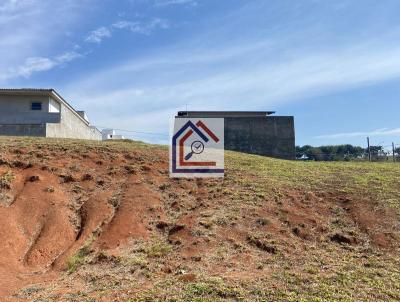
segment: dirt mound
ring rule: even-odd
[[[215,294],[218,299],[237,299],[237,292],[218,294],[219,287],[204,277],[211,276],[222,278],[226,283],[261,279],[268,271],[272,274],[291,262],[306,266],[312,263],[309,253],[322,260],[327,254],[358,253],[369,255],[379,251],[388,257],[399,247],[399,221],[395,211],[378,201],[373,194],[344,193],[340,188],[306,188],[276,184],[272,186],[251,171],[244,172],[228,164],[227,177],[223,180],[181,180],[168,178],[167,152],[164,148],[135,144],[94,144],[64,141],[58,142],[16,140],[3,142],[0,164],[0,239],[3,247],[0,251],[0,301],[15,301],[39,298],[46,301],[93,301],[108,301],[138,297],[152,288],[158,281],[170,278],[183,284],[195,284],[200,281],[207,287],[194,292],[210,297]],[[276,280],[275,291],[283,285]],[[192,298],[190,288],[186,301]]]

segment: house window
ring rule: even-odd
[[[31,105],[31,110],[40,111],[42,110],[42,103],[40,102],[32,102]]]

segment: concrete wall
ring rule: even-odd
[[[49,112],[55,113],[59,113],[60,111],[61,106],[60,103],[50,98],[49,101]]]
[[[102,140],[101,132],[94,127],[90,127],[88,123],[84,122],[79,116],[72,111],[63,104],[61,104],[61,119],[59,123],[46,123],[46,137],[69,138],[83,139],[96,140]]]
[[[0,118],[4,113],[31,112],[31,102],[42,102],[42,112],[48,112],[49,97],[45,96],[14,96],[0,95]]]
[[[225,118],[225,149],[242,152],[286,159],[295,159],[295,139],[294,118],[282,116],[267,116],[263,117],[229,117]]]
[[[59,113],[50,113],[38,111],[31,112],[24,112],[5,114],[0,114],[0,124],[4,125],[7,124],[29,124],[27,125],[36,124],[44,124],[48,122],[52,123],[56,123],[60,122],[61,117]]]
[[[49,113],[49,97],[39,96],[0,96],[0,124],[43,124],[47,122],[52,122],[54,123],[59,121],[60,117],[59,113]],[[31,102],[42,102],[42,111],[31,111]]]
[[[22,125],[0,125],[0,136],[32,136],[45,137],[46,135],[46,125],[44,124],[34,124],[30,125],[28,124],[24,124]]]

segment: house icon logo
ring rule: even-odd
[[[224,118],[207,118],[199,119],[175,118],[174,127],[170,149],[170,173],[171,177],[224,177]]]

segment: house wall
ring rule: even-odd
[[[0,96],[0,124],[3,125],[14,124],[21,125],[44,124],[48,122],[55,123],[60,122],[60,114],[56,112],[49,112],[49,97],[31,96],[27,97],[15,96]],[[42,102],[42,111],[31,111],[31,102]]]
[[[225,118],[225,129],[224,133],[225,149],[242,152],[286,159],[295,159],[295,139],[294,118],[290,116],[266,116],[262,117],[229,117]]]
[[[32,136],[45,137],[46,135],[46,125],[44,124],[30,124],[8,125],[1,125],[0,123],[0,136]]]
[[[59,123],[46,123],[46,137],[69,138],[83,139],[96,140],[101,140],[102,136],[100,131],[95,128],[90,126],[86,123],[67,107],[63,104],[61,104],[61,119]]]
[[[0,117],[5,113],[9,114],[10,113],[14,113],[16,114],[22,112],[31,112],[31,102],[42,102],[43,104],[42,108],[42,112],[48,112],[49,97],[45,96],[21,96],[9,95],[11,96],[4,95],[0,95]]]
[[[60,111],[60,103],[56,101],[51,98],[49,100],[49,112],[55,113],[59,113]]]
[[[110,135],[115,135],[115,130],[111,129],[103,129],[102,132],[102,140],[108,140],[110,137]]]

